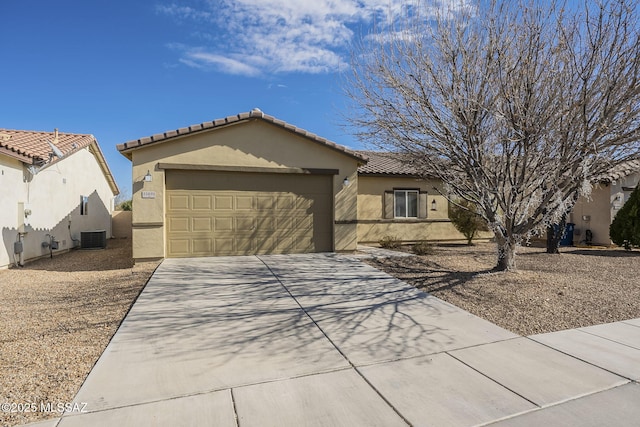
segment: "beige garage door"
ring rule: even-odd
[[[303,175],[167,170],[166,175],[167,201],[167,257],[180,257],[293,253],[332,251],[332,175]]]

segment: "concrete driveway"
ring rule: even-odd
[[[640,371],[640,338],[637,346],[619,343],[618,368],[601,369],[597,359],[586,362],[569,355],[576,346],[555,350],[553,333],[536,339],[519,337],[391,277],[351,257],[332,254],[166,259],[151,279],[75,398],[78,407],[62,416],[58,426],[179,426],[335,426],[474,425],[503,420],[506,425],[537,425],[547,418],[570,425],[601,421],[603,414],[608,425],[633,425],[640,418]],[[640,334],[640,322],[624,324]],[[567,339],[554,340],[566,346]],[[605,359],[614,358],[605,350]]]

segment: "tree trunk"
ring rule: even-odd
[[[546,252],[550,254],[558,254],[560,253],[559,249],[560,243],[565,232],[566,226],[566,215],[563,216],[559,224],[550,226],[547,229],[547,237]]]
[[[513,239],[501,237],[497,237],[498,249],[498,257],[497,264],[494,270],[497,271],[516,271],[516,244]]]
[[[476,233],[475,234],[475,230],[474,232],[465,234],[465,236],[467,239],[467,245],[469,246],[473,246],[473,242],[472,244],[473,238],[474,238]]]

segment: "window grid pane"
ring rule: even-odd
[[[405,217],[406,215],[406,193],[402,191],[396,191],[395,194],[395,217]]]
[[[416,217],[417,219],[418,213],[418,193],[415,191],[408,191],[407,194],[407,217]]]
[[[418,214],[418,190],[394,190],[394,206],[395,204],[394,214],[396,218],[417,218]]]

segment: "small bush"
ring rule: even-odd
[[[433,245],[424,241],[422,241],[414,244],[411,249],[414,254],[419,255],[428,255],[433,253]]]
[[[381,239],[380,239],[378,243],[379,243],[380,247],[387,249],[396,249],[400,247],[401,246],[401,242],[397,237],[393,236],[385,236]]]
[[[450,205],[449,217],[456,229],[464,235],[467,240],[467,245],[473,245],[472,241],[479,231],[489,231],[488,227],[486,223],[476,212],[477,208],[473,203],[465,200],[460,200],[455,204]]]
[[[124,201],[115,207],[115,210],[127,211],[131,211],[132,209],[132,200],[128,200]]]

